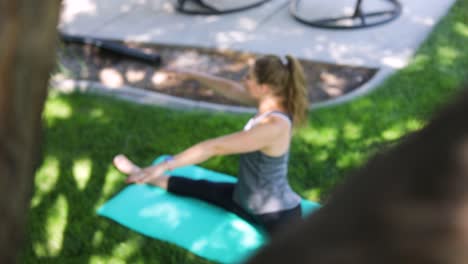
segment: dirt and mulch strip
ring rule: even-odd
[[[249,67],[260,54],[202,48],[168,45],[113,42],[143,51],[148,54],[160,54],[162,63],[158,66],[152,65],[87,44],[61,43],[58,50],[58,59],[57,68],[53,75],[78,80],[96,81],[111,87],[118,87],[123,85],[171,95],[187,99],[238,106],[238,103],[225,98],[192,79],[185,79],[174,74],[165,74],[161,70],[168,66],[176,68],[194,70],[238,81],[245,75]],[[376,73],[377,69],[371,68],[329,64],[308,60],[300,60],[304,68],[309,90],[309,99],[311,103],[323,101],[341,96],[348,93],[364,84]]]

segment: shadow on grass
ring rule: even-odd
[[[151,110],[139,111],[137,106],[112,102],[107,99],[75,94],[70,96],[61,96],[49,99],[45,112],[45,159],[36,176],[36,189],[29,216],[27,244],[22,257],[22,263],[75,263],[205,263],[209,262],[167,243],[144,237],[109,220],[98,216],[96,212],[97,208],[125,186],[124,177],[111,167],[112,156],[120,152],[128,153],[142,164],[147,164],[157,155],[174,152],[172,148],[185,141],[170,136],[174,130],[170,125],[162,127],[157,125],[169,120],[170,116],[157,111],[158,118],[151,118]],[[157,134],[168,135],[158,140]],[[137,116],[143,114],[143,119]]]

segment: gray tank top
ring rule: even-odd
[[[265,154],[260,151],[256,151],[242,154],[240,156],[238,182],[235,187],[233,197],[234,201],[247,211],[253,214],[264,214],[293,208],[299,204],[302,199],[291,188],[287,180],[289,149],[286,153],[278,157],[273,157]],[[245,131],[254,126],[261,120],[267,116],[273,114],[286,119],[291,123],[290,117],[280,112],[266,112],[258,117],[251,118],[244,128]]]

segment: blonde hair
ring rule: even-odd
[[[299,127],[305,125],[307,122],[307,112],[309,104],[307,87],[302,66],[298,60],[290,55],[286,56],[287,63],[283,63],[279,57],[275,55],[267,55],[257,59],[254,66],[254,73],[258,83],[270,85],[271,88],[276,96],[282,97],[285,99],[283,103],[288,112],[292,116],[294,127]]]

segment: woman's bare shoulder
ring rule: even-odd
[[[268,115],[259,122],[259,123],[264,124],[268,124],[273,125],[281,129],[289,129],[291,126],[292,125],[290,120],[285,116],[281,114],[275,114],[273,113]]]

